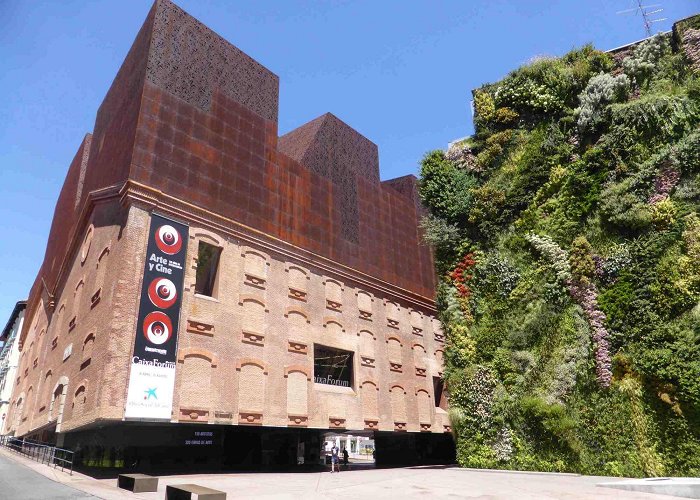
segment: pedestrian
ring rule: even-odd
[[[343,462],[345,466],[347,466],[349,461],[349,455],[347,449],[344,448],[342,452],[343,456]]]
[[[333,444],[333,446],[331,449],[331,473],[335,472],[334,471],[334,468],[337,468],[337,472],[340,472],[339,467],[339,449],[336,444]]]

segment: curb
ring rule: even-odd
[[[456,467],[449,467],[445,470],[458,470],[476,472],[492,473],[511,474],[534,475],[554,476],[573,477],[582,477],[582,474],[574,473],[554,472],[532,471],[507,470],[495,469],[463,468],[454,466]]]

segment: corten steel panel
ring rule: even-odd
[[[378,149],[376,145],[329,112],[279,138],[278,149],[314,172],[339,181],[342,177],[342,171],[348,171],[379,183]]]
[[[90,160],[85,180],[85,188],[86,192],[126,181],[129,175],[135,136],[141,103],[142,88],[146,75],[148,58],[153,30],[153,22],[156,9],[155,3],[136,38],[136,39],[97,112],[90,155]]]
[[[89,133],[83,140],[69,168],[55,207],[54,216],[47,243],[46,256],[57,256],[66,252],[70,241],[71,231],[75,224],[78,214],[78,206],[82,194],[79,190],[81,175],[81,167],[85,169],[89,154],[89,150],[92,137]],[[56,257],[45,261],[42,267],[42,271],[48,284],[54,285],[61,261]]]
[[[89,156],[92,134],[86,134],[70,165],[54,210],[54,215],[47,242],[44,258],[31,289],[29,293],[28,308],[31,313],[44,289],[53,290],[58,286],[57,280],[64,256],[68,253],[72,238],[77,224],[80,210],[85,198],[87,191],[84,185],[86,173],[88,169]],[[19,340],[23,340],[29,323],[26,322]],[[47,297],[45,307],[49,302]]]
[[[218,89],[246,107],[250,112],[272,122],[277,122],[279,81],[278,77],[178,7],[168,1],[158,0],[156,4],[153,27],[153,41],[148,57],[148,80],[178,98],[200,109],[209,110],[215,93]]]

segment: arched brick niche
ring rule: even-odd
[[[266,381],[267,369],[266,365],[262,360],[251,358],[243,358],[238,362],[237,369],[239,373],[238,396],[239,418],[239,424],[248,425],[262,425],[265,402]]]

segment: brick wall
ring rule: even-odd
[[[191,221],[183,296],[173,419],[177,421],[283,426],[444,432],[447,415],[432,404],[432,377],[441,375],[442,335],[430,309],[380,288],[329,271],[301,255],[288,254],[294,248],[271,239],[263,246],[252,237],[223,233]],[[20,381],[14,397],[23,401],[23,416],[13,429],[19,434],[29,433],[60,419],[59,431],[69,431],[99,419],[122,419],[136,320],[141,276],[132,269],[143,269],[150,212],[133,204],[126,210],[116,201],[99,205],[86,230],[71,269],[57,298],[57,309],[49,324],[45,315],[35,315],[20,360]],[[351,389],[313,383],[313,347],[314,343],[351,351],[354,355],[354,378]],[[195,295],[197,255],[200,241],[222,248],[215,297]],[[65,396],[53,396],[63,385]]]
[[[415,304],[328,273],[301,258],[297,259],[193,224],[191,228],[182,318],[185,326],[180,335],[180,352],[196,352],[215,363],[200,363],[198,376],[212,381],[210,406],[194,408],[183,396],[197,390],[199,382],[178,364],[175,407],[183,421],[258,424],[277,426],[298,425],[329,429],[331,417],[345,419],[342,425],[350,429],[366,429],[365,420],[377,420],[380,430],[395,430],[395,420],[402,422],[408,431],[419,431],[421,422],[428,423],[433,432],[443,432],[447,421],[445,411],[433,409],[432,400],[432,377],[440,375],[442,368],[438,358],[443,345],[432,313]],[[313,384],[313,347],[314,343],[353,351],[355,372],[352,389]],[[196,255],[200,240],[222,248],[216,297],[195,295]],[[256,255],[253,274],[259,279],[251,280],[250,255]],[[392,387],[401,386],[401,404],[396,407],[398,394]],[[399,370],[392,369],[393,358],[399,358]],[[361,309],[372,316],[362,318]],[[304,295],[294,294],[303,287]],[[296,424],[293,418],[304,417]]]
[[[88,220],[86,229],[78,236],[79,242],[71,266],[62,279],[55,297],[56,305],[52,314],[41,299],[35,310],[25,338],[19,365],[19,383],[13,394],[14,401],[23,399],[25,417],[15,421],[13,430],[18,434],[24,434],[58,422],[58,431],[66,431],[93,421],[99,416],[105,418],[120,418],[123,413],[124,368],[129,357],[135,323],[133,312],[140,283],[128,264],[138,257],[133,243],[127,242],[127,234],[121,230],[127,213],[115,200],[97,205]],[[138,232],[144,229],[130,226]]]

